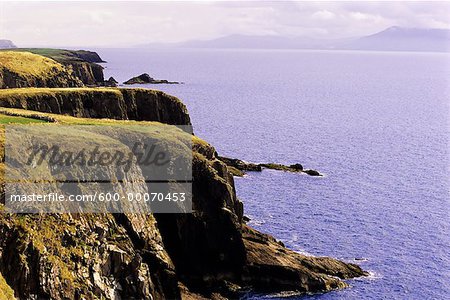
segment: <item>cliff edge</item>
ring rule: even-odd
[[[159,91],[140,89],[110,88],[72,88],[74,89],[60,88],[51,89],[45,88],[33,88],[29,89],[10,89],[0,90],[0,106],[5,107],[26,109],[35,111],[89,118],[104,118],[124,120],[151,121],[157,121],[163,123],[175,125],[189,125],[191,124],[189,115],[185,106],[180,100],[163,92]]]

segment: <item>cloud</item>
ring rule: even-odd
[[[321,20],[330,20],[335,18],[336,16],[336,14],[327,10],[321,10],[312,14],[311,17],[312,19]]]
[[[194,39],[206,39],[233,34],[300,36],[327,38],[337,38],[358,36],[371,34],[394,25],[409,27],[431,27],[450,28],[450,22],[448,14],[450,3],[430,2],[292,2],[285,1],[275,2],[262,1],[228,2],[65,2],[0,2],[0,38],[10,38],[18,45],[25,46],[124,46],[154,42],[171,42]]]

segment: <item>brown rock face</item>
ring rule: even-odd
[[[104,80],[103,67],[97,64],[88,62],[78,61],[73,62],[62,62],[62,64],[72,70],[73,74],[82,81],[84,85],[91,86],[98,86],[103,84]]]

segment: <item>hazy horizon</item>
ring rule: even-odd
[[[11,39],[18,47],[48,47],[52,46],[79,47],[123,47],[151,43],[166,43],[193,40],[208,40],[230,35],[269,35],[289,37],[302,37],[322,39],[335,39],[364,36],[376,33],[392,26],[420,28],[439,28],[450,29],[450,21],[447,14],[450,8],[450,3],[446,2],[295,2],[288,1],[278,2],[108,2],[71,2],[67,1],[41,2],[0,2],[0,39]]]

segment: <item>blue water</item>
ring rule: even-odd
[[[159,79],[183,81],[184,85],[168,85],[150,86],[177,96],[185,102],[191,114],[195,133],[212,143],[220,154],[256,162],[300,163],[327,175],[323,178],[273,171],[265,171],[236,179],[237,193],[245,204],[245,214],[251,218],[251,225],[280,239],[290,248],[315,255],[326,255],[358,263],[372,274],[369,278],[350,280],[351,288],[326,294],[295,296],[304,299],[450,299],[450,237],[449,143],[450,91],[450,56],[446,54],[303,51],[261,51],[183,50],[159,51],[99,49],[101,56],[108,61],[106,72],[122,82],[145,71]],[[276,298],[282,295],[254,295],[258,297]]]

